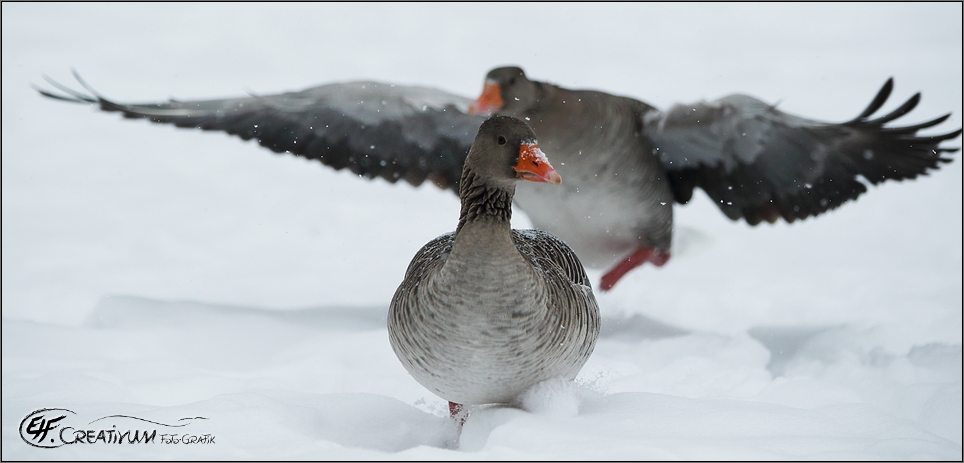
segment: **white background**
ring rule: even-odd
[[[786,112],[820,120],[845,121],[860,113],[889,76],[896,79],[889,111],[920,90],[924,97],[905,125],[953,113],[933,134],[962,126],[961,4],[359,4],[97,4],[3,4],[2,157],[3,458],[274,458],[603,458],[642,459],[796,458],[961,459],[962,177],[960,154],[938,171],[914,181],[888,182],[835,211],[800,223],[754,226],[729,221],[702,195],[677,210],[674,259],[663,268],[644,267],[627,275],[611,293],[597,293],[604,319],[604,335],[577,386],[549,385],[522,409],[492,407],[475,410],[455,447],[456,432],[444,415],[444,402],[421,388],[401,368],[388,346],[384,314],[407,264],[421,244],[457,225],[458,201],[451,192],[369,181],[229,136],[132,121],[40,97],[30,86],[43,84],[44,74],[73,87],[72,66],[100,93],[122,102],[209,98],[296,90],[323,83],[362,79],[431,86],[475,98],[489,68],[520,64],[533,79],[635,97],[658,107],[743,92],[777,104]],[[202,415],[210,420],[190,426],[217,434],[216,445],[74,446],[53,450],[33,449],[20,440],[17,428],[30,411],[46,407],[66,407],[90,419],[121,412],[161,420]],[[515,211],[515,226],[529,227],[523,212]]]

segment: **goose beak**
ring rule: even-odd
[[[560,176],[549,163],[545,155],[540,149],[536,143],[522,143],[520,147],[520,151],[518,163],[514,167],[518,178],[535,182],[555,184],[560,184],[562,180]]]
[[[484,85],[483,93],[479,98],[469,105],[467,112],[470,114],[486,115],[490,115],[501,109],[504,103],[501,97],[501,93],[499,85],[494,81],[487,80]]]

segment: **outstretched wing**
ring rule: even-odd
[[[348,168],[355,173],[370,178],[381,177],[393,183],[401,178],[417,186],[426,179],[456,192],[464,160],[485,117],[465,114],[465,109],[472,100],[435,89],[370,82],[355,82],[324,85],[300,91],[273,95],[199,101],[171,101],[163,103],[123,104],[106,99],[94,91],[75,73],[77,79],[89,93],[80,92],[46,79],[64,94],[38,89],[45,96],[69,102],[96,104],[104,111],[121,112],[125,118],[142,118],[159,123],[168,123],[176,126],[224,131],[247,140],[254,138],[263,146],[277,152],[287,152],[319,161],[336,169]]]
[[[676,201],[686,204],[696,186],[704,189],[728,217],[734,220],[743,218],[753,226],[764,220],[772,223],[782,216],[788,222],[813,216],[837,207],[867,191],[859,176],[874,185],[888,179],[914,178],[951,160],[942,154],[954,152],[959,148],[941,148],[939,143],[960,136],[961,130],[930,136],[917,135],[917,131],[943,123],[950,114],[919,124],[902,127],[888,127],[884,125],[910,112],[920,101],[919,93],[890,113],[875,119],[870,118],[884,103],[892,91],[893,81],[889,79],[868,107],[858,117],[845,123],[833,124],[806,119],[784,113],[761,101],[744,95],[733,95],[711,102],[676,106],[664,113],[654,111],[643,115],[644,131],[653,142],[661,162],[667,170]]]

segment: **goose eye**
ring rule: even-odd
[[[515,77],[513,77],[508,80],[509,85],[513,85],[516,81],[516,79]]]
[[[504,136],[499,136],[498,139],[498,143],[499,145],[503,145],[506,144],[506,140]]]

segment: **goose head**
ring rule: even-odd
[[[514,114],[521,114],[539,101],[541,93],[538,83],[528,79],[522,69],[514,66],[493,69],[486,75],[482,95],[468,107],[468,113],[487,115],[503,112],[510,112]]]
[[[465,161],[464,169],[483,179],[491,185],[508,189],[518,180],[555,184],[560,184],[562,180],[539,147],[534,131],[521,120],[506,116],[493,116],[483,123]]]

